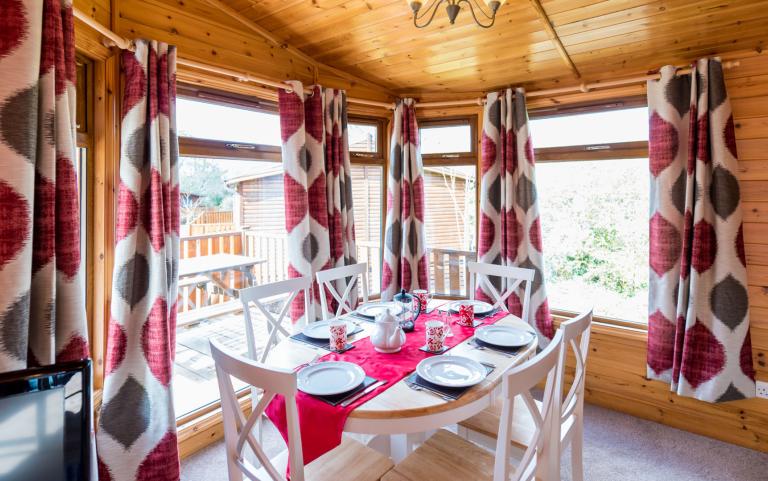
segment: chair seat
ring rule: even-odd
[[[493,477],[494,458],[491,453],[449,431],[439,430],[423,444],[383,477],[381,481],[491,481]]]
[[[528,447],[536,431],[536,426],[529,410],[520,396],[515,398],[515,403],[513,409],[513,424],[511,432],[511,441],[514,446],[524,449]],[[481,434],[494,439],[497,439],[502,407],[500,402],[495,404],[476,415],[465,420],[458,424],[467,429]],[[537,405],[541,410],[541,401],[535,400]]]
[[[389,458],[366,446],[351,439],[343,439],[341,445],[305,466],[305,477],[307,481],[377,481],[394,466]]]

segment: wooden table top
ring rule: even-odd
[[[497,366],[481,384],[473,387],[457,400],[447,401],[429,392],[412,390],[403,380],[360,406],[350,414],[350,418],[386,420],[387,419],[408,418],[434,414],[458,408],[488,395],[501,381],[501,375],[508,369],[524,362],[535,352],[537,344],[536,339],[513,356],[489,350],[478,350],[468,343],[472,338],[468,339],[449,350],[444,355],[458,355]],[[326,350],[288,339],[284,339],[272,349],[267,359],[267,364],[277,367],[291,370],[314,359],[316,355],[322,356],[328,353]],[[533,329],[514,315],[509,315],[494,324],[514,326],[530,331]],[[374,324],[361,320],[360,325],[365,330],[351,337],[351,342],[369,336]],[[432,301],[441,304],[445,301]]]

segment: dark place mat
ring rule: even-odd
[[[330,349],[330,341],[326,339],[319,339],[311,338],[307,336],[302,333],[300,333],[290,336],[290,339],[310,345],[314,347],[318,347],[326,350],[330,352],[342,353],[347,351],[355,347],[354,344],[348,343],[346,344],[345,349],[341,351],[337,351]],[[359,328],[352,332],[354,334],[363,330]]]
[[[378,381],[378,380],[369,376],[366,376],[363,382],[357,387],[351,391],[335,395],[323,396],[318,396],[314,395],[312,396],[323,401],[333,406],[336,406],[340,404],[344,401],[352,397],[371,385]]]
[[[477,346],[490,350],[498,352],[505,354],[515,355],[526,346],[518,347],[507,347],[499,346],[487,343],[475,337],[470,340],[470,344],[474,343]]]
[[[432,354],[441,354],[447,351],[449,349],[444,343],[444,348],[439,351],[433,351],[429,350],[426,344],[425,345],[420,347],[419,350]]]
[[[454,400],[458,399],[466,392],[474,386],[457,388],[450,388],[437,385],[429,382],[420,377],[416,372],[415,372],[406,378],[406,382],[417,386],[421,388],[432,392],[449,400]],[[486,369],[489,375],[495,368],[485,363],[481,363]]]

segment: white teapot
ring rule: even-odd
[[[394,353],[400,351],[406,340],[405,334],[397,318],[389,310],[385,310],[376,317],[374,328],[370,338],[375,350],[382,353]]]

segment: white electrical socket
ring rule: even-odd
[[[757,397],[760,398],[768,399],[768,381],[758,381],[756,382],[757,392]]]

